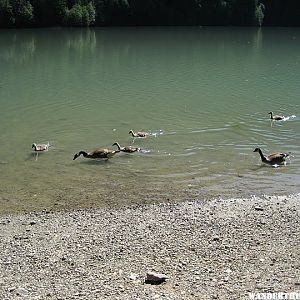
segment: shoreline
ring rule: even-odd
[[[300,292],[300,194],[284,196],[253,197],[249,199],[217,199],[213,200],[139,205],[117,208],[79,209],[81,210],[1,214],[0,219],[1,232],[0,253],[1,268],[0,299],[180,299],[249,299],[248,293],[287,292]],[[166,274],[169,279],[160,285],[145,284],[144,279],[148,270]]]

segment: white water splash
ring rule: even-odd
[[[293,115],[285,117],[284,117],[282,121],[286,121],[290,120],[297,117],[295,116],[297,115]]]

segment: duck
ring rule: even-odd
[[[270,114],[270,119],[273,120],[280,121],[278,120],[283,120],[286,118],[284,116],[278,115],[273,115],[273,112],[269,112],[268,114]]]
[[[260,148],[254,148],[256,149],[252,152],[259,152],[262,162],[271,165],[280,164],[284,163],[286,159],[290,154],[291,153],[281,153],[281,152],[270,154],[269,156],[265,157]]]
[[[32,148],[35,152],[39,152],[48,151],[50,146],[48,141],[48,144],[38,144],[34,143],[32,144]]]
[[[83,157],[93,159],[105,158],[108,159],[112,157],[117,153],[121,151],[117,151],[103,148],[99,148],[90,152],[82,151],[79,152],[74,155],[73,160],[77,159],[80,155],[83,155]]]
[[[131,133],[132,137],[145,137],[149,134],[146,132],[136,132],[136,133],[132,130],[130,130],[129,133],[130,135]]]
[[[117,146],[119,151],[125,152],[127,153],[131,153],[136,152],[141,150],[141,148],[129,146],[123,147],[120,146],[119,143],[115,142],[112,146]]]

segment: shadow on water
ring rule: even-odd
[[[112,164],[111,159],[85,159],[84,161],[84,159],[79,162],[78,163],[86,165],[103,165]]]

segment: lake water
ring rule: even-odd
[[[150,28],[44,29],[0,30],[0,201],[1,211],[54,209],[105,206],[117,206],[127,204],[242,196],[299,193],[300,168],[300,28],[220,28],[156,27]],[[98,147],[114,148],[112,144],[117,141],[123,146],[132,144],[143,148],[146,152],[130,154],[121,153],[108,161],[97,161],[79,158],[73,162],[73,155],[80,150],[92,150]],[[254,147],[261,147],[266,154],[278,151],[288,151],[292,153],[287,165],[277,168],[262,166],[258,153],[253,153]],[[41,143],[50,141],[50,150],[36,157],[31,148],[32,142]],[[128,133],[130,129],[148,131],[151,135],[145,139],[132,139]],[[283,122],[270,122],[269,111],[291,117]]]

